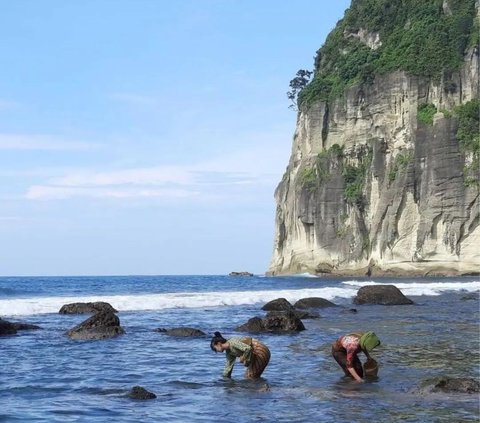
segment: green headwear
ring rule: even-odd
[[[374,332],[369,331],[369,332],[364,333],[360,338],[360,347],[365,351],[369,352],[371,351],[381,343],[379,339]]]

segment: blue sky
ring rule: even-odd
[[[299,68],[312,69],[314,55],[351,1],[234,0],[19,0],[2,2],[0,20],[0,168],[0,275],[222,274],[241,269],[261,274],[267,269],[273,247],[275,213],[274,190],[288,164],[296,118],[287,99],[288,84]]]

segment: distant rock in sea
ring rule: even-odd
[[[402,305],[413,304],[413,301],[408,298],[394,285],[375,285],[371,286],[366,286],[362,287],[358,290],[357,295],[353,300],[353,304],[369,304],[392,305]]]
[[[96,313],[102,311],[110,311],[115,313],[118,311],[112,307],[109,303],[105,302],[91,302],[85,303],[80,302],[76,303],[72,303],[68,304],[62,306],[59,312],[61,314],[77,314],[92,313]]]
[[[254,274],[246,271],[244,271],[238,272],[234,271],[229,273],[229,276],[254,276]]]
[[[163,333],[169,336],[184,337],[192,337],[205,336],[206,334],[202,331],[198,329],[194,328],[186,327],[179,327],[177,328],[173,328],[169,329],[161,328],[155,329],[155,332],[158,332]]]
[[[129,393],[128,396],[129,397],[133,399],[142,400],[154,399],[158,397],[153,393],[140,386],[134,386]]]

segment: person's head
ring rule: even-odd
[[[215,332],[213,337],[212,337],[210,346],[211,346],[212,351],[219,352],[223,352],[223,347],[222,347],[227,341],[221,334],[219,331]]]
[[[380,345],[381,342],[374,332],[369,331],[363,334],[360,338],[360,346],[363,351],[370,352],[375,348]]]

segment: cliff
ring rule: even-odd
[[[304,90],[303,101],[299,101],[299,109],[290,160],[283,178],[275,192],[276,208],[276,231],[273,255],[268,273],[274,275],[307,272],[318,274],[353,275],[450,275],[478,273],[480,269],[480,224],[478,107],[479,103],[479,49],[476,41],[462,46],[461,62],[448,66],[443,63],[440,72],[416,72],[411,69],[380,67],[386,61],[381,48],[388,48],[386,28],[364,28],[347,13],[334,32],[335,48],[342,48],[342,37],[345,42],[345,51],[336,51],[337,56],[349,55],[348,47],[361,45],[363,57],[370,61],[368,78],[358,78],[358,71],[348,81],[331,73],[341,68],[328,55],[329,50],[335,52],[329,40],[318,52],[314,79]],[[322,85],[324,81],[344,81],[340,96],[331,89],[326,93],[309,88]],[[451,16],[454,5],[444,0],[438,13]],[[405,15],[401,23],[407,32],[412,18]],[[352,3],[352,8],[368,4],[360,0]],[[376,55],[363,54],[365,47]],[[478,2],[474,10],[478,17]],[[479,28],[470,26],[472,33]]]

